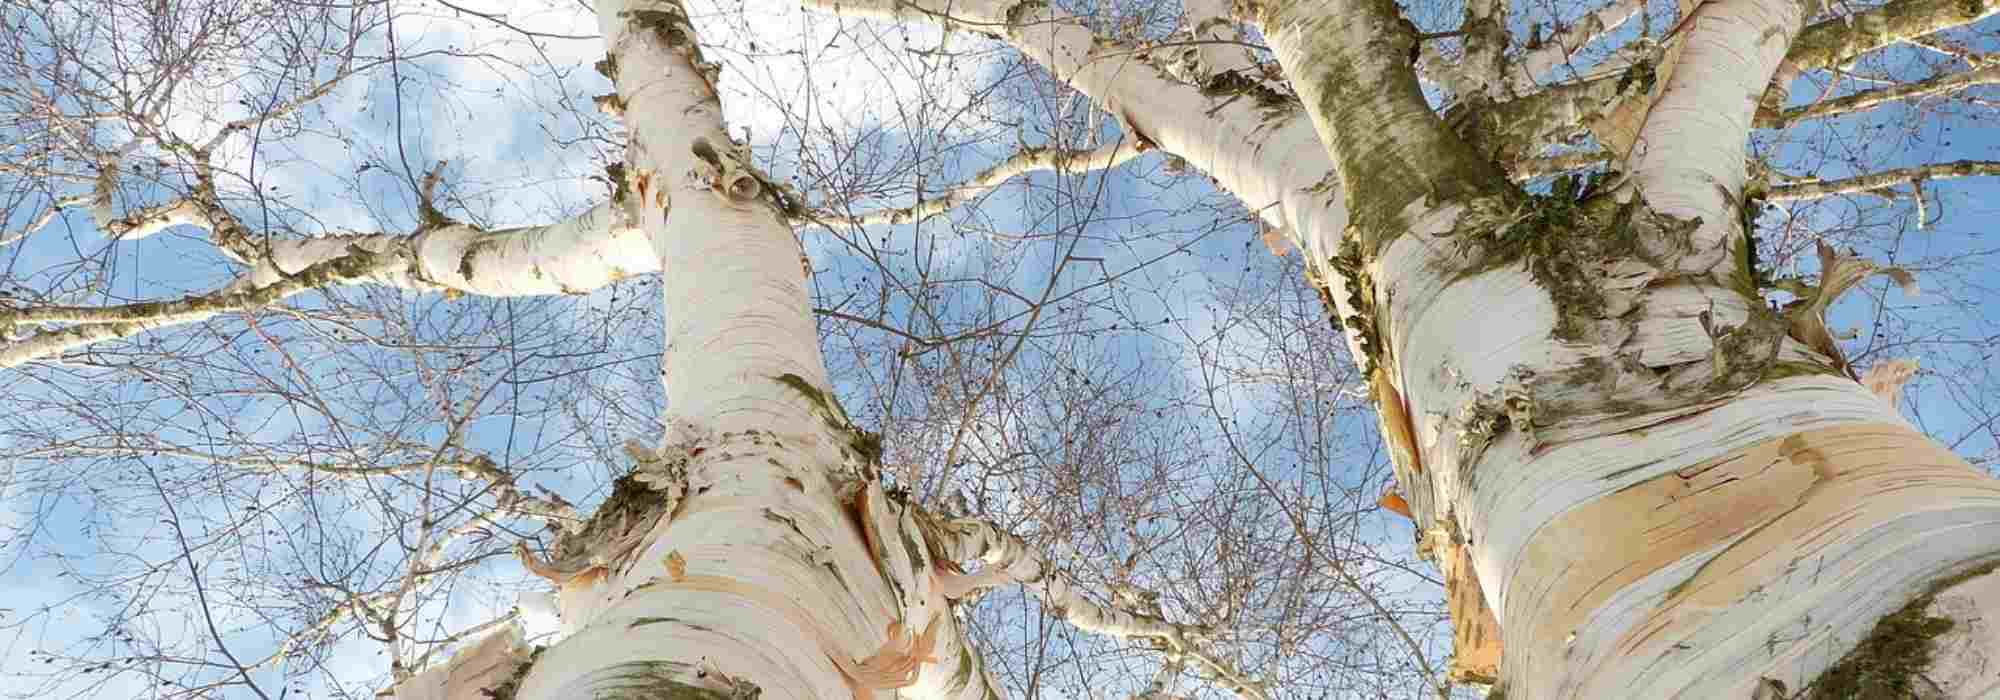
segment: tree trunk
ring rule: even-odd
[[[1505,640],[1500,680],[1511,698],[1746,698],[1782,687],[1841,697],[1976,697],[1994,687],[1992,627],[1981,615],[2000,610],[1992,569],[2000,559],[2000,485],[1909,425],[1890,405],[1857,383],[1819,317],[1828,302],[1873,267],[1825,252],[1818,295],[1782,312],[1765,306],[1743,255],[1744,145],[1757,102],[1800,22],[1801,8],[1783,0],[1713,0],[1694,9],[1635,125],[1637,144],[1618,177],[1560,181],[1550,196],[1517,192],[1428,112],[1407,62],[1416,34],[1388,0],[1304,1],[1258,7],[1265,30],[1341,171],[1355,227],[1342,238],[1334,290],[1366,355],[1398,476],[1427,548],[1440,554],[1466,547]]]
[[[608,211],[650,238],[657,260],[677,262],[662,283],[668,325],[663,366],[669,430],[661,449],[631,448],[638,465],[580,531],[560,543],[550,561],[522,550],[529,568],[559,583],[563,637],[496,690],[513,698],[868,697],[877,689],[900,688],[918,697],[984,697],[991,683],[962,638],[937,581],[932,551],[912,511],[886,497],[874,474],[879,447],[849,422],[830,392],[809,307],[800,246],[780,212],[785,202],[723,131],[712,65],[702,60],[686,15],[678,2],[600,2],[600,22],[610,53],[607,63],[631,136],[621,195]]]

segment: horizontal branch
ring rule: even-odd
[[[524,296],[583,293],[634,275],[660,272],[660,260],[644,233],[623,223],[614,203],[602,203],[569,220],[549,225],[490,231],[456,223],[414,234],[357,234],[272,242],[267,257],[240,281],[251,286],[270,284],[299,269],[347,254],[355,249],[377,252],[410,251],[412,264],[399,268],[381,268],[360,282],[416,291],[443,291],[485,296]]]
[[[659,272],[659,259],[648,240],[639,230],[618,224],[616,205],[607,202],[569,220],[550,225],[489,232],[459,223],[409,235],[367,234],[274,241],[247,274],[217,291],[175,299],[110,306],[33,306],[0,310],[0,342],[24,325],[73,324],[67,328],[34,332],[0,346],[0,368],[8,368],[101,341],[269,305],[297,293],[333,284],[376,284],[409,290],[500,296],[581,294],[632,275]],[[148,210],[155,220],[169,212],[204,227],[211,223],[199,199],[192,198]],[[219,241],[229,256],[242,262],[240,247]]]
[[[1536,81],[1568,60],[1570,56],[1596,40],[1619,28],[1644,8],[1644,0],[1616,0],[1555,31],[1553,35],[1536,42],[1532,34],[1530,42],[1521,55],[1511,60],[1512,68],[1506,77],[1508,87],[1517,94],[1524,94],[1533,90],[1537,85]]]
[[[201,321],[225,313],[262,307],[295,294],[329,284],[364,279],[395,263],[395,258],[355,249],[348,254],[317,263],[290,277],[269,285],[241,290],[229,288],[166,302],[150,302],[108,307],[35,307],[0,310],[0,339],[22,324],[65,322],[85,324],[59,330],[35,332],[0,347],[0,370],[108,339],[122,337],[168,326]]]
[[[1835,98],[1820,100],[1811,104],[1787,109],[1777,114],[1760,114],[1756,125],[1761,128],[1784,128],[1803,120],[1823,118],[1862,111],[1888,102],[1947,94],[1983,85],[2000,84],[2000,62],[1995,62],[1972,70],[1855,93]]]
[[[494,496],[499,511],[538,520],[557,528],[568,528],[582,522],[573,506],[564,500],[533,495],[518,486],[513,474],[484,454],[474,453],[450,457],[383,463],[366,459],[359,455],[343,460],[312,460],[278,456],[216,454],[159,441],[149,436],[123,436],[116,445],[55,444],[15,455],[21,458],[64,458],[80,456],[123,456],[143,454],[197,460],[213,464],[246,469],[258,474],[273,474],[286,471],[308,471],[342,480],[419,473],[432,469],[453,473],[461,478],[479,483]],[[428,449],[410,445],[400,445],[389,449]]]
[[[1114,168],[1138,156],[1144,150],[1133,139],[1124,140],[1094,149],[1061,149],[1042,147],[1025,147],[1014,156],[979,173],[967,182],[949,190],[940,196],[922,201],[907,207],[873,211],[851,216],[830,212],[817,213],[818,223],[855,225],[888,224],[905,224],[919,222],[950,210],[989,192],[1013,178],[1032,172],[1051,171],[1069,175]]]
[[[1609,152],[1601,150],[1586,151],[1546,157],[1527,159],[1506,164],[1511,178],[1518,182],[1578,169],[1594,166],[1609,161],[1613,157]]]
[[[64,209],[92,202],[92,197],[79,195],[60,199],[54,202],[38,216],[18,232],[10,234],[0,230],[0,246],[4,246],[15,242],[37,231],[51,223],[59,216]]]
[[[1878,194],[1894,186],[1931,180],[1978,176],[2000,176],[2000,161],[1983,161],[1962,160],[1892,170],[1836,180],[1803,180],[1773,186],[1767,195],[1768,200],[1788,201],[1858,193]]]
[[[1842,66],[1869,52],[1953,27],[1975,22],[2000,12],[2000,0],[1892,0],[1879,7],[1806,26],[1793,41],[1785,60],[1801,70],[1821,69]]]

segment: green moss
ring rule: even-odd
[[[1337,255],[1329,260],[1330,267],[1340,274],[1344,283],[1349,307],[1354,310],[1353,314],[1339,320],[1337,324],[1353,330],[1363,355],[1361,362],[1364,377],[1371,374],[1382,359],[1383,348],[1378,329],[1374,283],[1367,269],[1360,236],[1350,233],[1342,242]],[[1338,308],[1330,297],[1324,299],[1330,313],[1337,313]]]
[[[1937,638],[1953,629],[1954,621],[1925,613],[1938,593],[1971,579],[1991,573],[2000,567],[2000,560],[1975,567],[1963,573],[1934,582],[1927,591],[1895,612],[1880,619],[1867,637],[1836,664],[1821,672],[1801,697],[1807,700],[1897,700],[1918,697],[1919,674],[1931,666]]]
[[[1759,257],[1760,238],[1757,234],[1757,222],[1766,207],[1767,192],[1761,183],[1753,181],[1745,186],[1744,197],[1739,198],[1725,188],[1717,187],[1726,201],[1737,208],[1741,236],[1736,239],[1734,246],[1734,268],[1730,273],[1729,285],[1749,300],[1762,302],[1762,290],[1774,287],[1776,283],[1768,267]]]
[[[1773,381],[1792,377],[1822,375],[1839,377],[1844,376],[1839,369],[1832,366],[1808,361],[1779,361],[1771,364],[1763,373],[1760,381]]]
[[[605,165],[605,176],[612,189],[611,198],[614,204],[622,204],[629,198],[631,193],[629,183],[626,178],[626,168],[622,162],[615,162]]]
[[[1341,4],[1334,12],[1301,0],[1273,0],[1263,3],[1257,14],[1264,27],[1281,27],[1295,39],[1297,55],[1314,57],[1290,76],[1291,83],[1318,125],[1363,124],[1373,128],[1323,128],[1334,140],[1326,145],[1342,176],[1351,221],[1359,229],[1363,254],[1373,256],[1410,228],[1404,214],[1418,201],[1465,202],[1511,189],[1503,171],[1438,122],[1407,58],[1418,46],[1417,33],[1393,0],[1369,0]],[[1348,45],[1340,26],[1364,25],[1373,39],[1362,45]]]
[[[1820,676],[1808,695],[1811,699],[1872,700],[1897,700],[1914,697],[1913,676],[1929,666],[1935,638],[1953,628],[1952,620],[1927,615],[1923,611],[1932,600],[1926,596],[1881,619],[1861,645]]]
[[[1649,93],[1652,89],[1657,78],[1657,73],[1653,64],[1650,60],[1639,60],[1634,63],[1621,74],[1617,84],[1617,93],[1632,95]]]
[[[681,8],[675,5],[666,5],[667,9],[659,10],[636,10],[621,12],[637,29],[643,29],[655,32],[667,46],[676,48],[689,45],[692,39],[687,30],[688,20]]]
[[[1643,252],[1632,219],[1643,205],[1635,198],[1623,205],[1613,204],[1609,198],[1594,198],[1605,175],[1565,175],[1555,178],[1547,195],[1529,195],[1514,202],[1510,213],[1496,223],[1485,217],[1468,217],[1469,231],[1455,232],[1460,252],[1475,261],[1463,274],[1476,274],[1517,262],[1549,293],[1559,313],[1554,335],[1560,339],[1577,339],[1592,319],[1602,317],[1606,301],[1597,278],[1587,266],[1604,259],[1641,257]]]
[[[848,448],[852,450],[867,464],[879,464],[883,452],[881,435],[865,430],[854,424],[836,398],[828,391],[822,390],[797,374],[787,373],[774,378],[804,396],[824,422],[837,433],[848,436]]]
[[[1260,109],[1267,120],[1275,116],[1288,113],[1300,107],[1300,103],[1296,97],[1271,87],[1258,80],[1245,76],[1241,71],[1229,70],[1210,75],[1200,87],[1203,95],[1212,98],[1235,96],[1245,96],[1251,98]]]
[[[975,663],[971,653],[969,645],[961,644],[959,650],[959,657],[956,670],[948,688],[953,694],[961,691],[970,684],[975,670]]]
[[[683,678],[701,678],[705,672],[695,665],[663,661],[622,662],[605,671],[606,680],[593,684],[590,697],[596,700],[746,700],[759,697],[761,692],[755,685],[741,680],[726,680],[721,684],[733,686],[731,690],[724,691],[685,682]]]

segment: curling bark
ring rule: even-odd
[[[1638,146],[1613,177],[1534,198],[1513,188],[1425,108],[1408,63],[1415,32],[1387,0],[1283,0],[1258,7],[1263,27],[1340,170],[1354,222],[1343,282],[1375,372],[1375,395],[1403,490],[1432,553],[1467,551],[1505,638],[1500,680],[1510,697],[1747,697],[1779,687],[1846,693],[1844,655],[1873,653],[1904,617],[1950,620],[1921,634],[1939,653],[1896,660],[1919,673],[1874,682],[1926,684],[1946,697],[1978,697],[1999,682],[1982,641],[1993,633],[1982,617],[2000,609],[1992,568],[2000,558],[2000,485],[1919,432],[1853,377],[1817,314],[1872,267],[1824,252],[1825,279],[1812,302],[1784,314],[1765,307],[1734,252],[1743,244],[1744,146],[1759,100],[1806,11],[1789,0],[1713,0],[1694,7],[1669,58],[1679,60],[1638,123]]]
[[[635,469],[584,527],[548,558],[522,550],[529,568],[560,586],[563,638],[502,684],[508,698],[681,698],[685,697],[866,698],[885,688],[927,698],[987,697],[993,690],[935,582],[936,563],[910,510],[886,497],[874,477],[874,451],[831,396],[817,344],[797,242],[769,186],[723,129],[712,64],[703,61],[685,11],[678,3],[605,1],[597,7],[610,58],[606,62],[631,135],[625,175],[639,230],[660,262],[699,260],[662,279],[664,305],[669,311],[663,367],[670,431],[659,449],[634,446]],[[493,683],[491,673],[460,683]]]

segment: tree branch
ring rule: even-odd
[[[1882,6],[1843,17],[1838,17],[1807,26],[1792,42],[1785,60],[1803,70],[1824,69],[1847,65],[1862,55],[1878,49],[1953,27],[1975,22],[2000,12],[2000,0],[1892,0]]]
[[[1508,92],[1514,95],[1529,94],[1537,88],[1537,80],[1568,60],[1570,56],[1597,39],[1620,27],[1644,9],[1645,0],[1615,0],[1609,4],[1554,32],[1553,36],[1542,38],[1537,44],[1532,36],[1523,53],[1511,60],[1512,70],[1507,71],[1505,79]]]
[[[853,215],[844,215],[830,211],[817,214],[815,223],[860,226],[876,224],[895,225],[917,223],[960,206],[993,190],[1011,179],[1031,172],[1052,171],[1069,175],[1114,168],[1138,156],[1145,150],[1128,138],[1094,149],[1058,149],[1043,147],[1024,147],[1017,154],[979,173],[967,182],[947,191],[943,195],[905,207],[872,211]]]
[[[9,245],[38,231],[54,221],[64,209],[89,203],[92,197],[80,195],[58,199],[26,226],[16,233],[10,234],[0,231],[0,246]]]
[[[1884,192],[1895,185],[1920,183],[1929,180],[1979,176],[2000,176],[2000,161],[1982,161],[1961,160],[1892,170],[1836,180],[1804,180],[1773,186],[1767,194],[1768,199],[1776,201],[1791,201],[1849,194],[1870,194],[1887,197],[1894,196]]]
[[[1266,700],[1271,696],[1264,684],[1207,649],[1209,632],[1202,627],[1166,621],[1159,609],[1156,596],[1132,589],[1113,591],[1114,605],[1101,604],[1084,595],[1070,574],[1048,563],[1046,557],[1018,537],[989,522],[974,518],[927,521],[926,536],[944,547],[945,555],[955,561],[981,560],[985,565],[979,572],[967,574],[938,573],[940,588],[946,598],[956,599],[976,590],[1009,583],[1021,585],[1047,608],[1082,631],[1127,639],[1152,640],[1155,649],[1166,654],[1168,664],[1190,659],[1200,665],[1213,679],[1240,698]]]
[[[244,290],[226,289],[166,302],[149,302],[102,308],[72,307],[29,308],[0,311],[0,335],[22,324],[61,322],[85,324],[60,330],[36,332],[0,347],[0,370],[115,337],[123,337],[150,330],[209,319],[219,314],[261,307],[295,294],[329,284],[363,279],[394,263],[394,258],[359,249],[338,257],[315,264],[286,279],[270,285]]]
[[[1842,66],[1868,52],[1948,28],[1974,22],[2000,12],[2000,0],[1893,0],[1875,9],[1810,24],[1796,35],[1779,69],[1779,79],[1769,86],[1759,104],[1782,105],[1790,85],[1784,77],[1808,70]],[[1576,81],[1548,86],[1534,93],[1468,114],[1462,113],[1453,119],[1459,131],[1504,162],[1534,156],[1549,144],[1563,141],[1580,131],[1581,120],[1609,107],[1625,71],[1605,71]],[[1788,122],[1773,109],[1759,115],[1759,128]],[[1488,131],[1482,135],[1469,133],[1476,129]]]
[[[1813,104],[1790,108],[1778,114],[1760,113],[1756,125],[1761,128],[1786,128],[1804,120],[1823,118],[1862,111],[1893,101],[1920,98],[1951,93],[1978,86],[2000,84],[2000,61],[1996,61],[1968,71],[1940,76],[1920,81],[1889,86],[1818,101]]]

